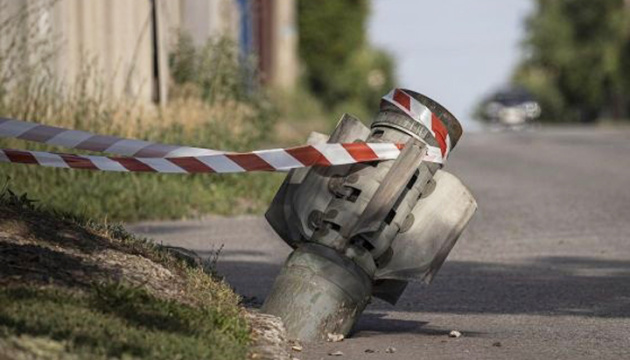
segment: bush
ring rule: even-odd
[[[207,41],[206,45],[201,48],[195,47],[191,36],[185,32],[179,32],[178,41],[169,57],[169,61],[173,82],[172,90],[177,98],[183,92],[186,96],[186,88],[189,92],[191,87],[195,88],[202,99],[210,103],[227,99],[232,99],[251,102],[261,102],[261,92],[256,89],[253,81],[255,74],[255,58],[244,58],[239,55],[238,45],[228,38],[212,38]]]

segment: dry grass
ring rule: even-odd
[[[193,63],[202,67],[194,69],[196,82],[174,83],[171,90],[171,101],[163,108],[138,103],[135,98],[112,98],[109,84],[104,79],[97,60],[87,63],[75,80],[57,78],[50,62],[58,48],[53,40],[43,43],[38,40],[37,25],[29,22],[42,7],[26,7],[26,13],[0,24],[7,31],[3,39],[14,37],[4,52],[0,51],[0,79],[7,80],[0,83],[0,116],[9,117],[105,135],[113,135],[170,144],[201,147],[232,151],[253,150],[271,143],[270,138],[276,113],[261,93],[245,93],[239,80],[240,66],[232,60],[229,43],[209,44]],[[145,174],[119,174],[62,170],[19,165],[1,164],[0,173],[9,179],[15,192],[26,193],[49,205],[95,218],[133,221],[137,220],[196,217],[207,213],[232,214],[261,212],[272,197],[282,178],[276,174],[248,174],[236,176],[215,176],[211,175],[189,176]],[[49,151],[65,151],[69,150],[14,140],[0,140],[0,147]],[[222,67],[213,66],[211,59],[222,58]],[[26,28],[26,34],[15,31]]]
[[[277,188],[282,177],[275,174],[248,174],[236,176],[203,175],[193,176],[142,174],[120,174],[52,169],[20,165],[1,164],[0,172],[11,179],[10,184],[17,192],[26,193],[52,206],[81,213],[91,217],[129,220],[194,217],[206,213],[232,214],[258,212],[263,210]],[[117,103],[86,97],[42,97],[36,102],[24,101],[25,107],[13,94],[0,100],[0,115],[31,120],[42,123],[106,135],[113,135],[165,143],[237,151],[251,150],[263,146],[272,131],[271,115],[259,105],[233,100],[210,103],[194,97],[176,99],[161,109],[143,107],[133,104]],[[64,149],[6,139],[0,141],[0,147],[52,151],[69,151]]]

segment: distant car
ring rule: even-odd
[[[491,122],[510,127],[517,127],[524,126],[528,123],[532,122],[540,116],[541,112],[541,107],[530,92],[523,88],[517,87],[509,87],[498,91],[485,102],[485,115]]]

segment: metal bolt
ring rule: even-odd
[[[328,219],[333,219],[337,217],[339,213],[337,210],[333,209],[331,209],[325,214],[325,218]]]
[[[420,196],[420,199],[423,199],[431,195],[435,189],[436,187],[436,183],[434,179],[430,179],[432,180],[428,181],[426,186],[424,189],[424,190]]]
[[[346,182],[349,184],[354,184],[358,182],[359,180],[359,175],[355,173],[353,173],[346,178]]]
[[[323,214],[321,211],[315,210],[309,214],[307,223],[309,228],[312,230],[317,230],[315,229],[321,228],[323,220]]]
[[[410,213],[405,219],[400,229],[400,233],[404,233],[408,231],[412,226],[415,220],[413,213]]]

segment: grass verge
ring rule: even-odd
[[[56,208],[79,213],[91,218],[132,221],[148,219],[168,219],[194,217],[208,213],[227,215],[261,212],[272,198],[282,179],[281,175],[269,173],[263,174],[216,175],[128,174],[87,171],[73,171],[12,164],[1,164],[0,173],[11,179],[11,187],[17,192],[24,193]],[[171,144],[180,144],[234,151],[253,150],[262,145],[272,131],[271,115],[260,107],[232,101],[210,104],[195,98],[175,100],[163,109],[143,111],[138,107],[125,108],[124,104],[81,105],[88,100],[61,97],[43,101],[30,112],[19,106],[18,100],[3,107],[0,103],[0,115],[22,119],[34,119],[38,122],[105,135],[113,135]],[[64,149],[5,138],[0,141],[0,147],[49,151],[69,151]]]
[[[183,38],[170,56],[172,81],[168,103],[158,106],[141,101],[137,96],[139,90],[132,86],[123,93],[116,91],[114,84],[120,81],[130,82],[131,73],[122,68],[114,74],[106,72],[99,59],[87,53],[81,53],[82,65],[75,76],[66,76],[58,70],[59,58],[64,52],[63,39],[55,37],[52,31],[44,31],[40,19],[55,11],[56,0],[47,0],[12,8],[0,21],[5,46],[0,54],[0,116],[100,134],[178,145],[186,145],[230,151],[256,150],[269,140],[277,115],[263,91],[246,85],[252,74],[248,64],[238,60],[238,46],[225,39],[210,39],[206,45],[198,49]],[[232,214],[261,212],[279,185],[282,177],[272,174],[229,176],[157,176],[153,174],[117,174],[83,171],[68,171],[7,164],[0,166],[0,182],[5,176],[11,178],[11,187],[17,192],[25,192],[51,206],[98,219],[134,221],[146,219],[164,219],[195,217],[205,213]],[[10,139],[1,139],[0,148],[8,148],[63,152],[75,151]]]
[[[148,241],[135,238],[118,226],[95,223],[82,218],[37,207],[25,197],[18,197],[6,190],[0,197],[0,283],[0,353],[9,359],[36,358],[64,359],[68,358],[227,359],[243,359],[247,356],[250,330],[238,298],[226,284],[213,278],[201,267],[190,266]]]

